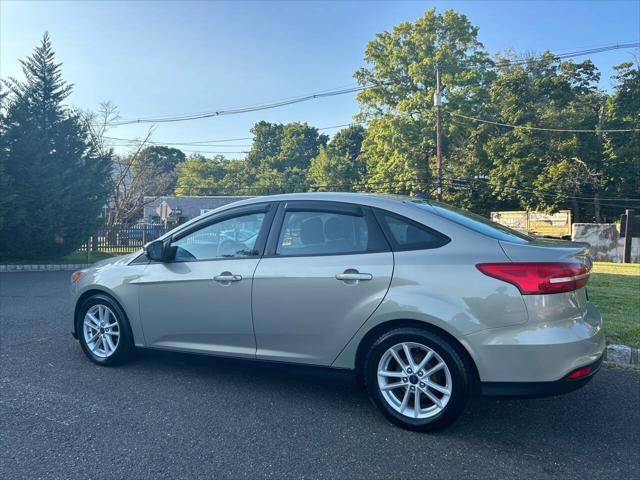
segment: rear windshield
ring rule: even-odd
[[[527,243],[533,240],[533,237],[494,222],[486,218],[463,209],[439,202],[431,201],[411,200],[415,205],[421,208],[431,211],[439,216],[445,218],[472,230],[498,240],[515,242],[520,243]]]

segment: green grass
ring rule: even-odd
[[[623,264],[595,262],[591,277],[587,287],[590,301],[598,307],[603,315],[605,332],[608,343],[620,343],[640,348],[640,264]]]
[[[86,253],[82,252],[75,252],[71,254],[57,259],[33,259],[29,260],[17,259],[4,259],[0,258],[0,264],[13,265],[26,265],[49,264],[82,264],[87,263]],[[115,253],[108,253],[96,252],[91,254],[89,263],[95,262],[118,255],[120,255]]]

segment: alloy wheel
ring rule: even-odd
[[[97,304],[89,308],[85,315],[83,322],[83,333],[85,342],[89,350],[96,356],[102,358],[110,357],[116,350],[118,346],[121,330],[117,317],[111,309],[105,305]]]
[[[419,419],[424,419],[432,417],[443,411],[451,398],[452,392],[452,377],[448,366],[439,354],[430,348],[422,344],[414,342],[403,342],[392,346],[383,354],[379,362],[377,372],[378,386],[383,397],[390,407],[401,414],[410,418]]]

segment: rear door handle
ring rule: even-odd
[[[218,275],[213,278],[216,282],[222,283],[226,283],[235,282],[242,280],[242,276],[240,275],[232,274],[229,272],[223,272],[222,274]]]
[[[360,273],[356,271],[347,271],[334,275],[337,280],[348,282],[367,281],[372,279],[374,275],[367,273]]]

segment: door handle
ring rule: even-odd
[[[236,282],[242,280],[242,276],[240,275],[232,274],[229,272],[224,272],[219,275],[216,276],[215,275],[213,279],[217,282],[221,283],[225,283]]]
[[[368,273],[360,273],[356,270],[348,270],[343,273],[336,274],[335,277],[338,280],[348,282],[366,281],[373,279],[373,275]]]

